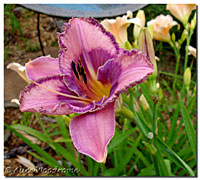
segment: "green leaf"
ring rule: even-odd
[[[98,172],[100,164],[100,163],[95,162],[94,164],[93,171],[92,177],[93,176],[98,176]]]
[[[186,130],[187,134],[192,150],[196,160],[196,137],[195,133],[190,117],[188,112],[183,103],[181,99],[179,100],[182,116],[183,120],[184,118],[184,123]]]
[[[18,130],[24,131],[25,132],[35,137],[41,141],[47,142],[51,140],[50,138],[43,133],[40,132],[36,130],[26,126],[18,124],[13,124],[15,125],[11,125],[11,128]]]
[[[146,168],[141,169],[140,174],[139,172],[138,176],[155,176],[156,174],[155,175],[155,170],[153,164],[151,165]]]
[[[175,176],[172,174],[171,167],[170,160],[166,159],[164,159],[165,164],[168,172],[169,176]]]
[[[113,138],[108,146],[108,152],[111,152],[113,149],[114,148],[126,139],[130,134],[134,132],[137,128],[133,128],[129,130],[124,132],[125,133],[122,133],[116,137]]]
[[[52,167],[57,167],[55,166],[63,168],[63,166],[62,166],[51,156],[45,151],[38,146],[39,145],[34,144],[29,140],[26,138],[21,134],[14,129],[10,126],[5,123],[4,125],[9,129],[17,136],[21,139],[29,146],[33,149],[39,154],[46,159],[46,161],[50,162],[48,163],[52,165]]]
[[[60,129],[61,132],[63,137],[65,138],[63,139],[69,139],[68,131],[65,124],[64,119],[60,116],[56,116],[56,119],[58,122]],[[65,143],[71,154],[72,152],[73,154],[73,148],[71,143]]]
[[[75,167],[80,169],[83,174],[83,175],[88,176],[88,173],[85,169],[81,164],[82,163],[80,163],[76,160],[75,156],[70,153],[63,147],[59,144],[58,143],[54,143],[54,145],[57,151],[60,152],[60,153],[64,158],[70,162],[71,162],[71,164]]]
[[[160,176],[170,176],[170,174],[168,172],[167,170],[166,172],[167,168],[167,167],[162,156],[160,152],[158,151],[156,154],[156,158],[158,162],[158,167]]]
[[[54,167],[54,164],[51,164],[50,162],[43,158],[32,152],[29,151],[27,152],[36,158],[42,161],[46,164],[52,167]],[[68,173],[66,173],[62,172],[66,175],[64,176],[72,176],[72,174]],[[57,169],[56,166],[55,168]],[[63,167],[62,169],[64,169]],[[59,169],[59,168],[58,167],[58,169]]]
[[[141,135],[139,136],[138,137],[135,142],[134,145],[129,148],[124,148],[124,154],[126,154],[126,156],[124,156],[124,157],[120,159],[120,161],[117,166],[113,169],[109,170],[108,172],[106,171],[107,174],[109,172],[110,175],[115,176],[119,175],[122,170],[124,170],[124,169],[133,156],[134,153],[136,153],[138,144],[140,143],[142,137]]]
[[[171,145],[173,144],[172,141],[173,140],[174,143],[175,141],[172,139],[175,139],[176,135],[177,135],[175,130],[174,132],[175,129],[179,114],[180,110],[180,106],[179,103],[176,105],[175,112],[173,112],[173,117],[169,120],[171,120],[170,123],[171,121],[171,126],[169,132],[167,140],[167,144],[171,144]]]
[[[174,162],[180,167],[184,169],[189,172],[191,176],[195,176],[195,175],[191,168],[178,156],[175,152],[171,150],[169,146],[164,143],[159,137],[156,137],[157,142],[156,144],[158,149],[159,149],[166,154],[167,154],[169,159]]]
[[[150,95],[150,91],[148,89],[146,84],[145,83],[141,83],[140,86],[145,97],[145,98],[149,104],[151,111],[153,108],[154,104],[152,99]]]

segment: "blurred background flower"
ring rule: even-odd
[[[192,11],[195,9],[196,9],[196,4],[168,4],[167,6],[167,10],[169,10],[172,14],[174,16],[178,19],[185,25],[186,25],[190,16]]]
[[[174,22],[173,19],[170,15],[166,15],[166,16],[162,14],[158,16],[154,19],[148,22],[147,23],[148,26],[153,25],[153,36],[155,40],[167,42],[170,41],[170,35],[169,30],[174,26],[178,24],[175,20]]]
[[[129,41],[128,40],[127,33],[127,29],[131,23],[134,23],[141,26],[141,23],[139,18],[132,18],[132,13],[133,12],[129,11],[126,13],[128,14],[121,17],[117,17],[116,19],[106,19],[101,22],[101,24],[107,31],[111,32],[116,39],[117,43],[119,44],[121,48],[124,48],[125,46],[125,42]]]

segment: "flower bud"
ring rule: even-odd
[[[147,28],[151,35],[152,40],[153,38],[153,25],[149,25]]]
[[[158,93],[159,97],[159,99],[160,101],[163,97],[163,92],[161,88],[160,88]]]
[[[140,32],[140,30],[143,26],[144,28],[145,22],[145,14],[143,10],[139,10],[137,13],[136,18],[138,18],[140,21],[140,25],[142,26],[138,26],[137,24],[134,25],[133,36],[134,34],[134,39],[137,40]]]
[[[153,95],[156,95],[158,91],[156,80],[156,78],[152,78],[152,76],[151,78],[152,74],[148,80],[149,90]]]
[[[190,25],[191,30],[194,30],[196,26],[196,11],[195,14],[192,20],[191,21],[191,27]]]
[[[175,42],[176,41],[176,37],[174,31],[172,34],[172,41]]]
[[[187,68],[186,69],[184,73],[184,83],[186,87],[189,87],[191,80],[191,71],[189,67]]]
[[[149,108],[150,110],[149,105],[145,98],[143,94],[142,94],[139,99],[139,101],[142,106],[144,110],[145,111],[149,110]]]
[[[160,58],[156,56],[155,55],[155,60],[158,61],[160,61]]]
[[[152,38],[150,33],[147,28],[142,28],[140,31],[139,37],[138,38],[138,42],[139,50],[143,51],[150,59],[154,66],[154,73],[149,77],[155,79],[157,76],[157,65],[155,59],[155,54],[153,44]]]
[[[188,31],[185,29],[182,34],[181,37],[181,41],[184,42],[184,41],[188,35]]]
[[[160,88],[160,84],[158,83],[156,83],[157,90],[158,89]]]

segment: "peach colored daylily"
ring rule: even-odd
[[[132,14],[132,12],[131,11],[127,11],[127,15],[121,16],[123,17],[118,17],[115,19],[106,19],[101,22],[101,25],[108,31],[112,33],[112,34],[115,38],[117,42],[120,46],[120,47],[124,48],[125,43],[128,39],[127,38],[127,29],[130,24],[131,23],[135,23],[139,25],[140,25],[140,20],[138,18],[132,18]],[[131,18],[133,19],[129,19],[127,18]]]
[[[191,46],[189,46],[188,49],[189,50],[188,55],[193,55],[196,59],[196,48],[195,48]]]
[[[174,26],[178,24],[175,20],[174,22],[173,19],[170,15],[163,16],[165,15],[162,14],[156,17],[156,18],[152,20],[147,23],[148,26],[151,25],[153,26],[153,37],[155,40],[167,42],[170,41],[170,37],[169,30]]]
[[[167,10],[169,10],[172,14],[173,15],[178,19],[185,25],[187,23],[191,13],[195,8],[196,10],[196,4],[168,4],[167,6]]]

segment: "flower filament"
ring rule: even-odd
[[[88,97],[96,101],[100,101],[103,96],[109,96],[110,87],[104,87],[104,86],[101,82],[96,79],[97,78],[95,74],[95,76],[91,76],[90,72],[87,73],[90,73],[86,75],[86,70],[85,72],[84,66],[81,65],[81,59],[79,56],[79,59],[77,63],[77,68],[75,63],[73,60],[71,63],[72,72],[73,72],[75,78],[78,85]]]

